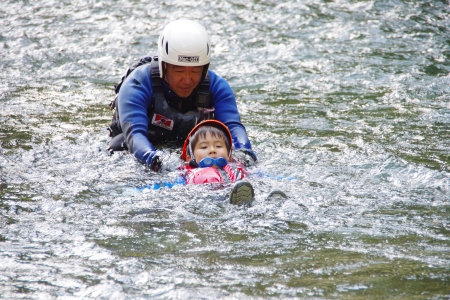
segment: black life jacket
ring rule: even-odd
[[[137,63],[127,70],[126,74],[122,78],[120,82],[115,88],[116,97],[109,105],[111,110],[115,109],[111,124],[108,129],[110,133],[110,137],[115,137],[122,134],[122,129],[120,123],[120,116],[117,105],[117,100],[119,91],[124,80],[138,67],[147,64],[151,64],[151,78],[153,91],[152,104],[147,113],[149,121],[148,128],[148,138],[152,144],[159,144],[173,141],[182,143],[188,134],[196,124],[203,120],[214,118],[212,103],[212,96],[209,89],[210,81],[207,72],[205,77],[193,93],[190,99],[180,98],[173,93],[167,100],[163,90],[163,80],[160,76],[158,58],[144,57]],[[114,151],[125,150],[126,148],[121,138],[117,137],[116,140],[120,140],[120,147],[115,147]]]

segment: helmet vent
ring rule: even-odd
[[[209,55],[209,44],[207,42],[207,55]]]
[[[166,42],[166,48],[165,46],[166,50],[166,54],[168,54],[168,42]]]

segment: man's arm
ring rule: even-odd
[[[155,164],[156,152],[155,148],[148,139],[148,118],[147,111],[151,104],[153,92],[150,74],[150,66],[146,65],[137,68],[127,77],[123,83],[118,95],[118,106],[120,117],[121,126],[124,133],[126,145],[130,152],[141,162],[151,167]]]
[[[225,124],[229,129],[233,138],[233,143],[237,152],[242,151],[251,157],[254,162],[258,159],[252,149],[251,144],[244,126],[241,122],[234,93],[227,81],[213,72],[209,70],[210,82],[210,89],[213,95],[213,100],[215,111],[215,118]]]

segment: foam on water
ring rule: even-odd
[[[446,1],[293,1],[289,2],[185,1],[174,0],[157,3],[118,1],[9,1],[0,8],[0,50],[2,66],[0,88],[0,297],[5,299],[32,298],[242,298],[299,297],[308,298],[421,297],[448,298],[449,269],[450,127],[449,80],[449,10]],[[213,53],[211,68],[228,80],[235,91],[242,118],[260,162],[250,172],[257,196],[252,207],[237,207],[227,204],[228,185],[222,189],[200,186],[178,186],[156,190],[141,187],[174,179],[180,162],[178,151],[167,151],[163,157],[165,167],[159,175],[148,171],[128,153],[107,153],[107,127],[112,116],[107,104],[114,98],[113,88],[128,67],[144,55],[155,55],[157,36],[168,21],[182,17],[199,18],[211,34]],[[285,191],[289,198],[266,199],[275,188]]]

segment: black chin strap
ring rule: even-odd
[[[198,164],[196,162],[195,158],[189,161],[189,166],[193,168],[198,168]]]

